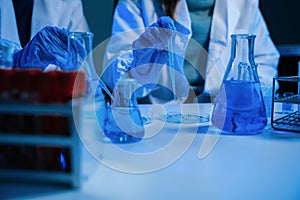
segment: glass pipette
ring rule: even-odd
[[[173,36],[174,38],[173,33],[171,37],[168,41],[169,63],[170,71],[170,75],[173,93],[174,101],[176,100],[176,92],[175,77],[175,73],[174,69],[175,71],[174,64],[174,53],[173,38]]]

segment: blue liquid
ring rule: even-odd
[[[107,137],[106,140],[108,140],[113,143],[128,143],[137,142],[141,140],[143,138],[144,134],[143,122],[139,111],[138,108],[126,108],[128,107],[120,108],[116,108],[112,109],[108,104],[106,107],[106,116],[104,120],[103,130],[106,137]]]
[[[243,134],[247,135],[256,134],[260,133],[264,128],[266,126],[267,122],[266,112],[260,88],[260,84],[258,82],[236,81],[223,81],[223,84],[219,94],[218,95],[215,100],[215,105],[212,116],[212,124],[223,131],[223,133],[228,134]]]

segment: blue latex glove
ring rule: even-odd
[[[158,83],[160,75],[159,75],[164,64],[168,64],[169,67],[173,67],[177,72],[176,79],[180,81],[185,78],[183,69],[184,55],[185,48],[188,41],[189,35],[189,30],[180,24],[174,21],[169,17],[165,16],[159,18],[157,22],[148,27],[145,31],[138,39],[134,41],[132,45],[133,49],[133,61],[130,68],[130,72],[133,77],[138,80],[139,83],[148,89],[152,89],[156,87],[156,83]],[[171,59],[169,58],[170,54],[173,58],[173,63],[169,63]],[[170,44],[171,40],[173,44],[173,49],[170,49]]]
[[[173,20],[169,17],[164,16],[164,17],[159,18],[157,22],[153,24],[149,27],[146,30],[138,39],[134,41],[132,46],[133,48],[133,55],[134,59],[132,63],[131,67],[134,67],[149,63],[155,63],[164,64],[168,62],[168,40],[173,37],[176,30]]]
[[[69,31],[67,30],[52,26],[46,26],[35,35],[23,49],[15,53],[14,58],[14,67],[27,69],[28,68],[39,68],[43,70],[50,64],[53,64],[60,67],[61,69],[66,71],[78,69],[79,66],[78,61],[78,56],[84,59],[87,53],[85,49],[78,41],[74,40],[70,40],[70,45],[68,48],[68,39]]]

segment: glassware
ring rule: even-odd
[[[109,90],[104,83],[100,78],[97,73],[94,66],[92,50],[93,46],[93,42],[94,34],[90,32],[71,32],[69,36],[69,40],[72,39],[76,40],[85,48],[87,55],[85,58],[81,58],[81,57],[77,55],[78,57],[77,59],[79,63],[87,73],[87,94],[90,95],[94,95],[95,93],[96,97],[98,93],[102,93],[98,91],[101,87],[112,99],[112,96]],[[68,44],[71,45],[70,41]]]
[[[283,85],[288,85],[292,87],[286,88],[281,88],[279,91],[273,90],[272,114],[271,119],[271,125],[273,129],[287,131],[300,132],[300,121],[298,117],[299,115],[299,107],[300,103],[299,94],[292,86],[297,86],[300,82],[300,77],[296,76],[283,76],[279,77],[273,77],[273,84],[275,87],[275,83],[279,82]]]
[[[300,81],[298,83],[298,103],[299,101],[300,102]],[[300,79],[300,60],[298,63],[298,79]],[[300,103],[299,104],[298,107],[298,119],[300,122]]]
[[[234,34],[230,37],[232,38],[231,57],[223,78],[223,82],[219,92],[214,102],[214,107],[212,115],[212,124],[223,131],[222,133],[240,135],[244,135],[258,134],[263,130],[267,123],[267,119],[265,107],[257,71],[257,66],[254,61],[254,47],[255,35],[251,34]]]
[[[208,123],[210,120],[210,115],[206,113],[201,114],[193,113],[178,113],[176,112],[172,113],[159,114],[157,117],[152,117],[155,119],[157,119],[165,122],[177,124],[191,124]]]
[[[11,41],[0,38],[0,68],[7,69],[11,69],[13,66],[13,56],[16,51],[21,49],[21,47],[17,44]]]
[[[1,37],[1,26],[2,28],[1,20],[2,16],[1,11],[1,7],[0,10],[0,39]]]
[[[111,105],[109,104],[106,105],[106,115],[104,123],[104,133],[106,137],[103,139],[114,143],[126,143],[137,142],[141,140],[144,135],[144,131],[143,122],[134,92],[137,86],[137,81],[126,77],[122,77],[118,82],[114,91],[114,99]]]

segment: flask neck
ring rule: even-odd
[[[252,39],[250,38],[235,37],[232,41],[232,57],[238,62],[249,63],[251,62],[253,58],[254,40],[250,40]]]
[[[233,80],[254,81],[258,81],[258,77],[256,69],[256,65],[254,61],[254,47],[255,35],[249,34],[233,34],[232,36],[231,57],[227,67],[227,69],[224,76],[224,80]]]

